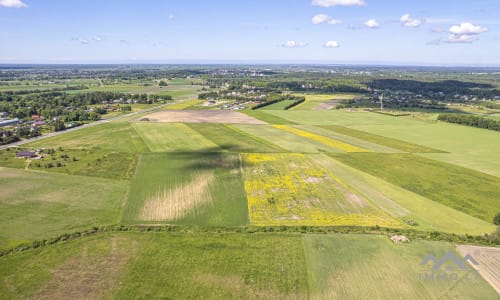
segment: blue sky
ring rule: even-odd
[[[500,65],[500,0],[455,1],[447,0],[262,0],[243,1],[215,0],[145,0],[141,1],[91,0],[0,0],[0,63],[100,63],[143,62],[231,62],[280,63],[284,62],[321,63],[452,65]]]

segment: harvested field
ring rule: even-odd
[[[471,255],[478,263],[478,265],[471,264],[472,267],[477,270],[480,275],[500,294],[500,248],[488,247],[475,246],[469,245],[457,245],[457,251],[464,257],[467,255]]]
[[[166,221],[179,219],[187,214],[192,210],[201,205],[211,203],[212,200],[209,189],[209,185],[213,182],[214,175],[209,173],[192,174],[192,180],[186,184],[160,190],[150,198],[146,200],[140,218],[146,221]]]
[[[143,119],[149,119],[150,122],[163,122],[186,123],[216,123],[239,124],[266,124],[266,123],[244,114],[238,112],[228,111],[191,110],[183,110],[181,111],[163,111],[154,113],[143,117]]]

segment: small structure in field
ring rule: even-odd
[[[21,151],[17,153],[16,152],[16,157],[19,158],[33,158],[37,157],[37,156],[36,152],[28,151]]]
[[[410,241],[406,236],[402,235],[395,235],[390,238],[393,243],[409,243]]]

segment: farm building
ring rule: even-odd
[[[0,121],[0,127],[7,126],[15,125],[19,124],[20,120],[16,118],[14,119],[2,121]]]
[[[28,151],[21,151],[17,153],[16,152],[16,157],[19,158],[35,158],[37,156],[36,152]]]

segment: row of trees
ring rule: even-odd
[[[486,129],[500,131],[500,120],[497,120],[489,118],[479,116],[475,115],[461,114],[441,114],[438,116],[438,120],[446,122],[453,123]]]
[[[32,115],[39,115],[49,119],[56,117],[61,117],[68,121],[83,121],[99,119],[100,115],[106,112],[102,111],[89,112],[89,106],[104,103],[111,103],[117,100],[121,102],[128,102],[147,103],[162,102],[173,99],[168,95],[147,95],[145,94],[137,95],[109,92],[94,92],[88,93],[70,94],[62,92],[50,92],[22,95],[0,92],[0,111],[8,112],[11,117],[15,117],[21,119],[30,119]]]

